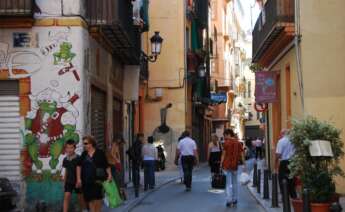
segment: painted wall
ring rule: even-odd
[[[148,90],[146,91],[150,97],[155,97],[155,88],[163,88],[163,96],[161,101],[155,102],[146,99],[144,105],[145,120],[144,123],[144,130],[145,136],[151,135],[156,127],[160,126],[160,109],[164,107],[170,102],[174,105],[168,110],[167,121],[167,125],[172,128],[173,134],[171,137],[172,143],[165,145],[165,147],[168,151],[168,159],[171,164],[175,153],[176,140],[186,126],[186,94],[185,90],[186,86],[184,82],[185,62],[185,16],[184,1],[168,1],[152,0],[150,3],[150,30],[144,40],[144,46],[148,46],[150,37],[152,36],[154,31],[160,31],[160,34],[164,41],[161,55],[159,55],[157,62],[149,64],[149,71]],[[151,49],[147,49],[149,53]]]
[[[33,203],[40,199],[52,204],[59,202],[62,197],[61,172],[61,160],[63,156],[63,148],[65,140],[72,139],[79,145],[80,137],[83,133],[83,121],[82,92],[84,75],[83,71],[85,43],[83,38],[85,30],[81,27],[34,27],[30,29],[0,30],[0,80],[8,79],[17,80],[26,79],[27,84],[20,84],[20,89],[28,89],[28,92],[20,97],[21,117],[22,148],[21,155],[22,177],[24,181],[14,182],[16,184],[26,184],[19,191],[27,202]],[[49,193],[53,195],[41,195]]]
[[[335,126],[341,129],[345,129],[345,117],[344,113],[345,99],[345,73],[344,71],[345,63],[343,51],[345,47],[345,15],[343,11],[345,7],[345,2],[341,0],[331,0],[326,2],[319,0],[317,1],[301,1],[301,24],[302,40],[301,44],[302,52],[302,66],[304,82],[305,105],[306,113],[335,124]],[[337,188],[340,193],[345,193],[345,179],[339,179]],[[340,165],[345,171],[345,158]],[[345,135],[343,132],[342,139],[345,140]]]

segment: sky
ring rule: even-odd
[[[234,1],[235,11],[238,16],[239,22],[243,30],[246,32],[250,31],[251,32],[255,24],[256,20],[260,13],[260,9],[258,3],[257,5],[256,0],[232,0]]]

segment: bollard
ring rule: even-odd
[[[253,177],[253,187],[256,187],[257,185],[257,163],[254,164]]]
[[[276,173],[273,173],[272,176],[272,208],[277,208],[279,207],[278,202],[278,177]]]
[[[342,208],[340,204],[338,203],[340,202],[334,202],[330,207],[330,212],[341,212],[342,210]]]
[[[257,174],[257,193],[259,193],[260,195],[261,191],[261,169],[258,169]]]
[[[263,194],[263,198],[265,199],[269,199],[269,170],[267,169],[265,170],[264,171],[264,181]]]
[[[291,212],[290,201],[290,199],[288,189],[288,183],[286,179],[283,179],[283,206],[283,212]]]
[[[303,194],[302,198],[303,202],[303,212],[311,212],[310,202],[309,197],[309,191],[306,187],[304,190],[303,188]]]

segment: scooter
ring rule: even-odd
[[[164,170],[165,170],[165,169],[166,158],[164,152],[164,147],[161,145],[159,145],[155,148],[157,148],[158,158],[158,160],[156,162],[156,169],[157,171]]]

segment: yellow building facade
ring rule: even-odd
[[[280,39],[280,43],[275,41],[266,49],[263,50],[261,55],[257,52],[255,60],[269,70],[278,72],[279,94],[279,102],[270,104],[268,114],[269,120],[269,124],[267,133],[270,145],[270,156],[273,160],[275,147],[280,129],[289,128],[291,119],[310,115],[333,124],[338,128],[343,130],[345,127],[345,116],[343,111],[345,104],[345,73],[343,69],[345,65],[345,59],[343,51],[345,47],[345,15],[343,11],[345,7],[345,2],[341,0],[321,1],[297,1],[295,3],[299,9],[291,8],[293,13],[294,21],[289,23],[283,23],[285,36],[281,34],[277,36],[276,40]],[[337,181],[337,191],[341,193],[345,193],[345,180],[340,177]],[[295,42],[296,36],[288,37],[292,30],[294,35],[300,34],[300,42]],[[292,0],[279,1],[277,2],[283,6],[294,1]],[[345,159],[342,160],[341,166],[345,171]],[[254,28],[254,39],[259,37],[259,33],[256,33]],[[266,12],[266,19],[269,19],[270,14]],[[342,138],[345,142],[345,134],[343,133]],[[270,0],[265,3],[270,4]],[[260,16],[258,21],[262,21]]]

